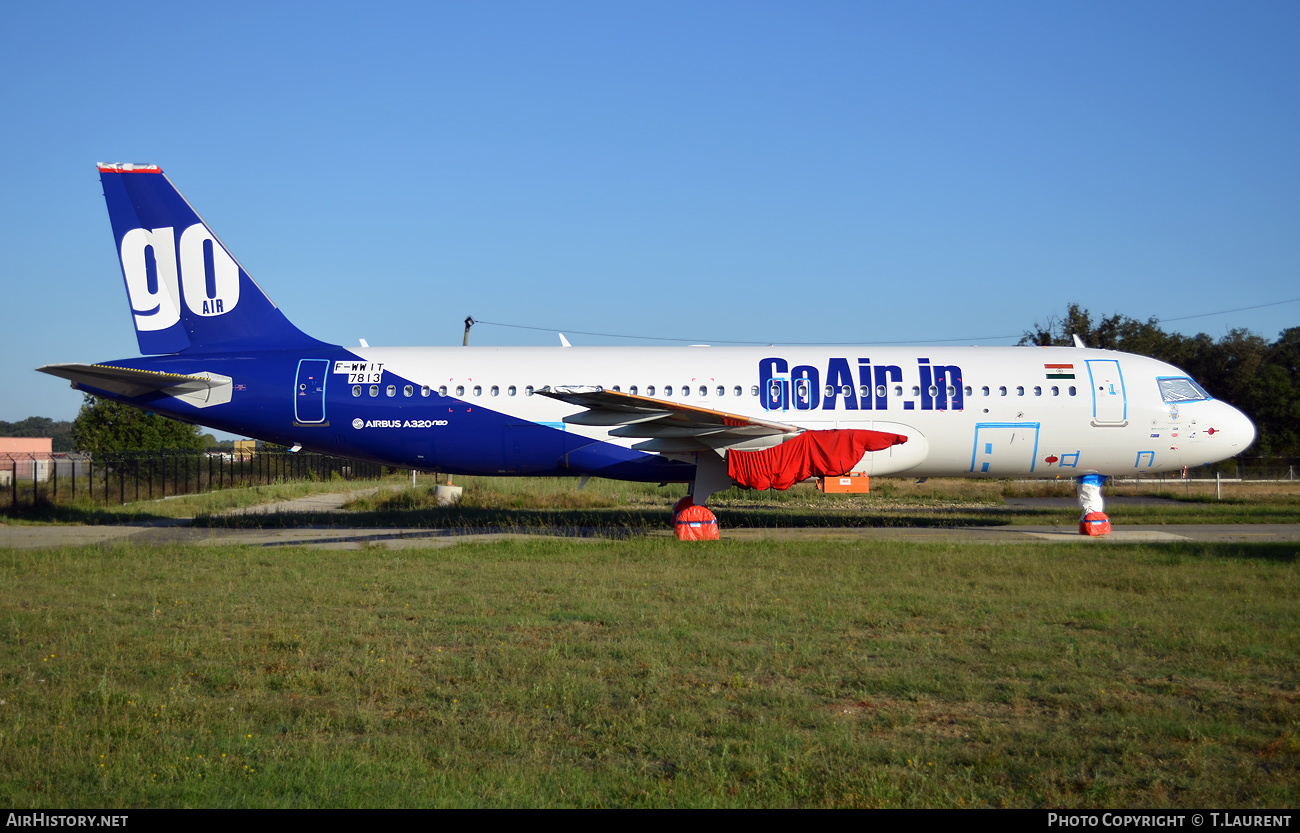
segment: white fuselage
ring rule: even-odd
[[[1135,355],[1084,348],[991,347],[698,347],[674,348],[355,348],[348,350],[369,364],[378,381],[332,374],[330,401],[339,402],[338,386],[347,385],[353,399],[390,410],[395,418],[442,410],[442,403],[457,402],[631,449],[639,440],[612,435],[607,427],[565,424],[564,418],[583,410],[530,392],[546,386],[588,385],[810,429],[865,428],[906,435],[907,444],[867,455],[856,469],[871,474],[1045,477],[1165,472],[1224,459],[1241,452],[1255,439],[1254,425],[1235,408],[1211,398],[1168,394],[1158,380],[1187,379],[1185,373],[1165,363]],[[409,396],[402,383],[389,384],[389,376],[414,382]]]

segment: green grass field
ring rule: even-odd
[[[1300,623],[1296,545],[922,545],[818,541],[682,543],[635,536],[617,541],[544,540],[424,551],[113,547],[0,552],[0,801],[10,807],[717,806],[908,807],[1292,807],[1300,803]]]

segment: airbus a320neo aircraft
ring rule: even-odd
[[[477,475],[585,475],[637,481],[690,483],[695,504],[734,484],[781,488],[808,476],[871,475],[1073,478],[1085,511],[1101,512],[1099,482],[1106,475],[1167,472],[1229,458],[1252,444],[1256,430],[1246,415],[1209,395],[1181,370],[1150,358],[1082,347],[696,347],[374,347],[348,348],[316,340],[296,328],[262,291],[156,165],[100,164],[99,170],[142,358],[41,367],[83,391],[193,423],[284,445],[413,469]]]

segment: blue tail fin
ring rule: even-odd
[[[147,354],[191,352],[236,352],[320,347],[323,343],[297,330],[253,281],[156,165],[99,164],[100,174],[141,352]]]

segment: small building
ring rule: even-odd
[[[0,437],[0,485],[9,485],[13,480],[47,482],[50,475],[50,467],[53,456],[52,447],[52,438]]]

